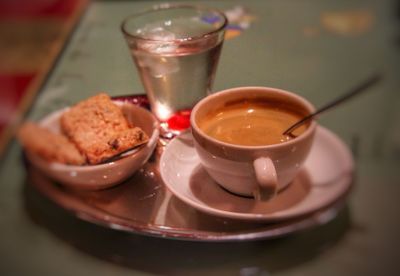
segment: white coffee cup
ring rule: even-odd
[[[236,102],[252,100],[256,101],[260,100],[265,101],[273,100],[275,102],[289,103],[307,114],[315,110],[312,104],[305,99],[293,93],[279,89],[264,87],[240,87],[221,91],[208,96],[196,104],[191,113],[191,126],[195,148],[199,156],[201,163],[211,177],[219,184],[227,190],[233,193],[245,196],[253,196],[259,200],[268,200],[274,197],[278,191],[286,187],[296,176],[310,151],[317,125],[315,121],[311,121],[306,130],[296,138],[280,143],[275,144],[251,146],[227,143],[216,139],[205,133],[199,126],[199,121],[206,116],[210,116],[214,111],[222,108],[231,102]]]

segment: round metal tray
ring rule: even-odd
[[[159,169],[159,160],[164,148],[160,142],[150,160],[142,168],[126,181],[112,188],[98,191],[84,191],[68,189],[49,178],[36,168],[29,164],[27,166],[27,174],[28,183],[34,187],[53,202],[83,220],[110,228],[145,235],[168,238],[197,241],[242,241],[277,238],[303,230],[325,224],[335,218],[342,207],[349,192],[351,185],[348,190],[333,202],[323,208],[302,216],[287,220],[271,223],[246,221],[234,219],[229,219],[205,214],[191,207],[176,197],[167,189],[160,176]],[[119,97],[118,99],[131,102],[148,108],[148,104],[144,96]]]

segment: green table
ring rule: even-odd
[[[296,92],[319,106],[357,84],[375,72],[380,72],[384,78],[365,95],[320,117],[320,123],[339,135],[352,150],[355,158],[357,171],[356,184],[345,208],[336,219],[326,225],[276,240],[238,243],[202,243],[168,240],[135,235],[107,229],[79,220],[39,195],[27,182],[20,146],[13,140],[0,165],[0,228],[0,275],[119,275],[148,274],[197,275],[367,275],[399,275],[400,219],[400,111],[399,104],[400,40],[398,10],[398,1],[319,1],[315,0],[285,1],[260,1],[207,1],[200,4],[228,10],[238,5],[246,8],[255,20],[240,35],[225,42],[214,87],[215,91],[231,87],[252,85],[277,87]],[[28,115],[29,119],[38,119],[51,111],[69,105],[100,91],[106,91],[111,95],[144,93],[119,28],[120,21],[127,15],[150,7],[157,2],[93,2],[74,33]]]

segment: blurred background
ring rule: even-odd
[[[0,156],[2,155],[20,120],[29,107],[54,63],[70,33],[77,22],[89,1],[83,0],[0,0]]]

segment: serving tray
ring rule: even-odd
[[[159,167],[160,156],[165,148],[165,141],[160,141],[150,160],[142,168],[126,181],[112,188],[98,191],[85,191],[69,189],[52,180],[32,165],[27,164],[28,183],[56,204],[70,212],[80,219],[116,230],[158,237],[197,241],[244,241],[262,239],[271,239],[295,233],[299,231],[325,224],[335,218],[338,213],[344,205],[350,190],[350,184],[348,190],[335,200],[323,208],[299,217],[277,222],[268,222],[246,221],[238,219],[233,219],[209,215],[191,207],[176,197],[167,189],[160,176]],[[144,95],[137,96],[124,96],[116,98],[134,103],[148,109],[148,103]]]

